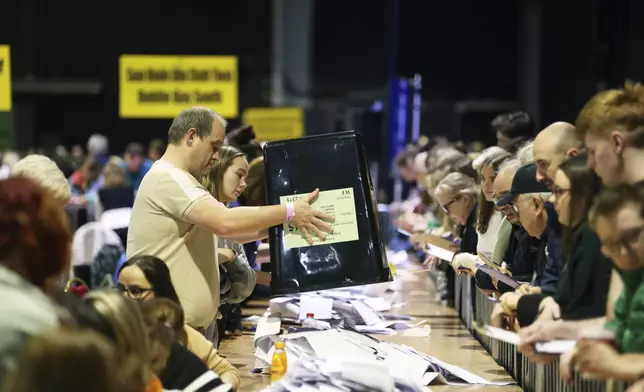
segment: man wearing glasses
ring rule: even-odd
[[[523,325],[530,325],[537,315],[532,312],[521,312],[521,309],[538,309],[534,302],[540,302],[543,295],[552,295],[555,291],[563,265],[561,238],[548,223],[551,219],[557,220],[557,216],[552,205],[547,201],[550,196],[548,189],[544,184],[536,181],[536,164],[529,164],[518,169],[513,178],[510,190],[497,200],[497,207],[506,209],[510,208],[518,217],[521,224],[530,236],[541,240],[544,245],[536,263],[531,284],[520,288],[516,293],[506,293],[501,298],[501,307],[507,312],[508,310],[517,311],[519,323]],[[496,315],[500,316],[501,311],[497,310]]]

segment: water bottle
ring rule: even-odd
[[[305,318],[302,323],[302,327],[305,328],[311,329],[322,330],[328,329],[326,325],[324,324],[329,324],[314,319],[314,314],[312,313],[307,313]]]
[[[285,349],[285,343],[283,340],[279,340],[279,341],[275,343],[275,349],[274,353],[272,357],[271,366],[271,382],[276,382],[280,380],[286,373],[288,368],[287,361],[287,357]]]

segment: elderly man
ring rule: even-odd
[[[536,181],[536,164],[530,164],[519,168],[513,178],[510,191],[498,200],[497,206],[502,207],[511,206],[519,218],[520,223],[531,237],[538,238],[546,244],[544,251],[536,264],[532,284],[532,289],[525,289],[521,292],[503,294],[500,305],[495,308],[493,321],[498,324],[503,313],[516,310],[518,314],[518,320],[521,326],[531,324],[537,316],[528,310],[535,309],[535,302],[540,303],[543,295],[554,295],[563,266],[561,246],[561,241],[558,234],[553,232],[552,228],[548,225],[549,220],[558,219],[551,204],[547,202],[550,196],[546,187]],[[530,292],[530,295],[522,295],[526,292]]]
[[[571,124],[564,122],[555,122],[547,127],[539,133],[535,139],[533,152],[535,161],[537,168],[536,180],[551,188],[554,181],[554,176],[559,166],[570,157],[578,155],[583,146],[581,142],[577,139],[575,132],[575,127]]]
[[[519,216],[513,205],[509,204],[500,207],[506,218],[499,232],[499,236],[491,259],[498,264],[504,261],[508,264],[508,268],[516,278],[529,281],[533,279],[534,271],[540,260],[547,257],[545,253],[546,243],[539,238],[533,237],[521,226]],[[493,185],[494,196],[496,200],[502,199],[510,193],[514,177],[521,165],[517,159],[513,159],[502,164]],[[491,281],[487,275],[477,271],[476,278],[477,286],[483,290],[501,291],[503,293],[513,290],[508,286],[500,282],[497,287],[491,287]]]
[[[334,220],[330,215],[312,209],[311,204],[319,194],[318,190],[292,203],[262,207],[241,207],[228,209],[208,192],[199,181],[217,157],[218,151],[224,141],[226,121],[219,115],[208,108],[194,107],[183,111],[175,118],[168,132],[169,144],[163,157],[155,162],[142,181],[134,204],[128,235],[127,258],[142,255],[152,255],[164,260],[170,269],[172,279],[184,309],[186,323],[203,331],[212,325],[219,306],[219,271],[216,256],[216,240],[213,234],[244,243],[264,237],[267,228],[289,222],[297,228],[310,243],[312,234],[324,239],[324,232],[331,232],[331,226],[324,222]]]

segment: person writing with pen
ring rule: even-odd
[[[308,242],[312,244],[312,236],[323,238],[332,231],[333,217],[310,207],[320,194],[318,189],[291,204],[260,207],[241,207],[229,209],[211,195],[199,181],[218,157],[218,151],[224,142],[226,121],[219,115],[210,109],[202,107],[194,107],[182,111],[174,120],[168,132],[169,143],[166,152],[152,167],[142,180],[133,208],[127,243],[127,258],[142,255],[156,256],[167,263],[180,300],[184,308],[186,323],[212,338],[215,328],[214,320],[219,306],[219,272],[216,256],[217,241],[213,235],[228,238],[240,244],[262,238],[264,229],[289,222],[299,230]]]

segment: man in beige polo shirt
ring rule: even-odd
[[[187,324],[196,328],[206,328],[214,321],[219,304],[219,280],[216,256],[216,241],[214,235],[232,239],[242,243],[262,237],[261,232],[270,227],[290,222],[301,230],[310,242],[310,234],[323,238],[332,228],[324,221],[332,221],[333,217],[311,208],[310,204],[318,197],[318,189],[306,197],[286,206],[280,205],[261,207],[241,207],[229,209],[215,199],[198,181],[217,158],[218,151],[224,141],[226,121],[216,113],[208,108],[194,107],[181,112],[173,122],[168,133],[169,142],[167,150],[161,159],[155,162],[142,181],[135,200],[128,232],[127,258],[139,255],[153,255],[165,261],[170,269],[172,279],[184,309]]]

